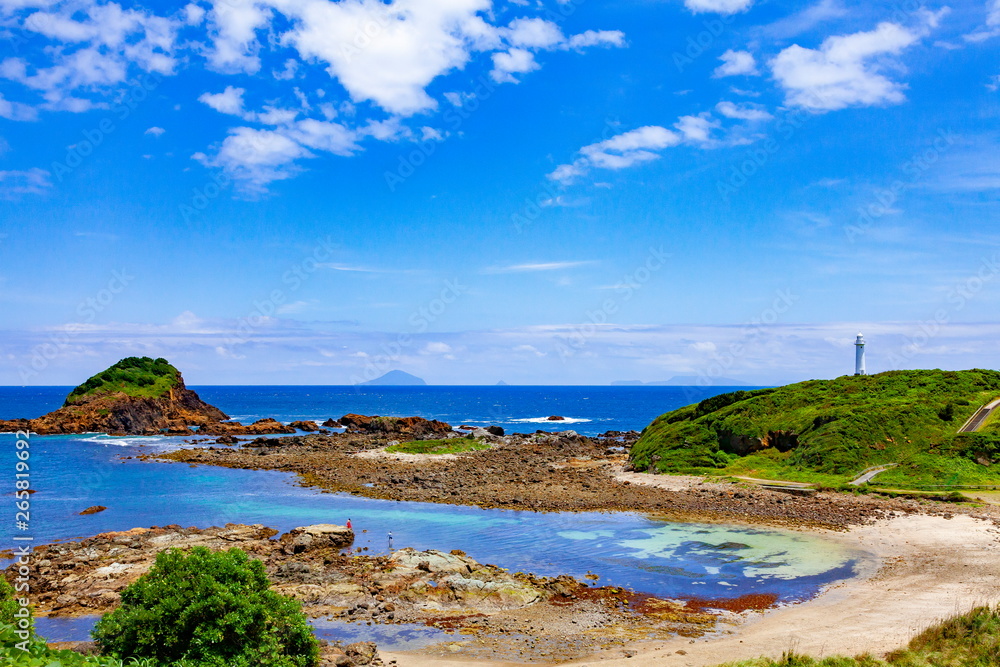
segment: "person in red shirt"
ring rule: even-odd
[[[346,525],[346,527],[350,530],[352,530],[352,523],[350,518],[348,518]]]

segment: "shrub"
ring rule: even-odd
[[[251,559],[237,547],[223,552],[212,552],[203,547],[196,547],[188,554],[177,549],[161,552],[149,572],[123,591],[120,608],[99,620],[92,634],[103,652],[118,658],[150,658],[162,663],[173,663],[183,659],[207,667],[311,667],[318,659],[318,644],[297,602],[270,590],[262,562]]]

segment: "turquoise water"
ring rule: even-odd
[[[144,462],[128,457],[183,446],[183,439],[160,437],[112,437],[97,435],[32,437],[31,443],[32,500],[30,529],[16,534],[33,536],[38,543],[86,537],[105,531],[174,524],[203,527],[228,523],[261,523],[281,530],[321,522],[343,523],[350,517],[358,534],[357,545],[377,554],[387,549],[387,532],[393,531],[395,548],[462,550],[482,562],[548,576],[598,574],[598,585],[615,585],[666,597],[732,598],[751,593],[775,594],[781,602],[799,601],[815,595],[823,585],[852,576],[860,555],[816,537],[785,531],[657,521],[637,513],[542,513],[375,500],[319,492],[298,486],[294,475],[272,471],[250,471],[162,462]],[[514,387],[392,388],[358,394],[351,388],[203,388],[201,394],[235,417],[273,416],[283,421],[336,416],[348,412],[417,415],[460,423],[500,423],[515,430],[574,428],[582,433],[642,428],[650,417],[688,402],[689,393],[679,388],[518,388]],[[0,388],[0,418],[39,415],[58,406],[66,388]],[[0,544],[13,546],[14,435],[0,435],[0,481],[12,503],[7,521],[0,522]],[[543,424],[539,420],[551,413],[575,419],[572,424]],[[78,512],[92,505],[106,505],[107,511],[82,517]],[[418,633],[410,639],[421,642],[426,636]]]
[[[773,593],[786,602],[812,596],[822,584],[851,575],[854,555],[813,536],[773,530],[727,528],[713,525],[663,523],[635,513],[541,513],[419,503],[374,500],[320,492],[297,486],[295,476],[282,472],[240,470],[124,458],[177,446],[177,439],[93,436],[33,436],[31,448],[33,488],[30,534],[41,542],[89,536],[104,531],[173,524],[204,527],[229,523],[261,523],[284,531],[297,526],[324,522],[343,523],[350,517],[358,534],[357,545],[376,553],[387,550],[386,533],[393,531],[395,547],[411,546],[420,549],[462,549],[480,561],[544,575],[597,573],[602,583],[668,596],[732,597],[748,593]],[[3,468],[14,471],[13,435],[0,435]],[[78,512],[92,505],[106,505],[107,511],[81,517]],[[12,524],[5,521],[0,540],[11,545]]]

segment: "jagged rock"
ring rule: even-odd
[[[237,422],[218,422],[205,425],[199,429],[198,434],[217,435],[254,435],[277,434],[290,434],[295,433],[295,429],[285,425],[272,418],[265,418],[248,425]]]
[[[86,508],[80,512],[79,511],[79,515],[88,515],[98,513],[106,510],[108,507],[97,505]]]
[[[315,432],[319,431],[319,428],[315,422],[311,421],[300,420],[291,422],[288,426],[293,429],[308,432]]]
[[[371,665],[375,660],[377,656],[377,645],[373,642],[359,642],[350,644],[345,647],[345,654],[351,661],[351,665]]]
[[[446,553],[435,550],[420,552],[409,547],[395,551],[389,561],[394,579],[412,582],[400,594],[399,599],[423,608],[439,609],[468,607],[504,609],[516,609],[535,603],[543,596],[540,590],[519,580],[500,568],[481,564],[469,557],[459,553]]]
[[[337,428],[341,427],[340,422],[332,418],[329,418],[321,424],[324,427],[333,428]]]
[[[399,435],[412,437],[432,435],[441,436],[451,432],[452,428],[449,424],[436,420],[429,420],[419,417],[390,417],[349,414],[340,418],[340,424],[347,429],[348,433]]]
[[[294,554],[312,550],[332,548],[339,549],[348,547],[353,543],[355,536],[354,531],[344,526],[329,524],[317,524],[315,525],[296,528],[281,536],[279,540],[284,546],[284,551],[289,554]]]

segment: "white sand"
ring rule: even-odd
[[[788,648],[817,657],[835,654],[883,653],[905,645],[913,635],[930,625],[978,605],[1000,603],[1000,531],[990,523],[960,515],[950,519],[912,514],[853,529],[845,533],[814,531],[818,534],[871,554],[859,576],[835,586],[809,602],[754,615],[742,625],[723,629],[721,636],[692,640],[680,638],[664,643],[634,645],[628,648],[638,654],[626,659],[621,649],[564,664],[643,667],[650,666],[703,666],[758,656],[778,657]],[[384,661],[395,659],[400,667],[456,667],[473,664],[505,667],[514,663],[477,663],[459,658],[444,660],[413,653],[382,653]]]

